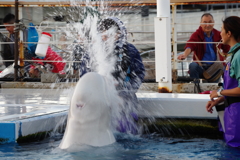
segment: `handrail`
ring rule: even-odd
[[[171,23],[172,25],[176,24],[187,25],[195,25],[208,24],[208,25],[212,24],[217,25],[221,25],[221,23],[182,23],[174,22],[176,23]],[[141,25],[127,25],[131,27],[132,26],[154,26],[154,24],[145,24]],[[10,24],[8,25],[0,25],[1,26],[16,26],[14,24]],[[55,26],[53,27],[62,28],[67,28],[65,27],[61,27]],[[25,26],[28,27],[36,27],[34,26]]]
[[[48,43],[42,42],[21,42],[24,44],[30,44],[34,43],[37,44],[35,43],[44,44],[63,44],[61,45],[66,44],[90,44],[92,43],[88,43],[78,42],[79,43],[75,42],[69,42],[61,41],[63,42],[59,41],[61,42],[57,41],[59,42],[46,42]],[[152,44],[155,42],[149,41],[144,41],[140,42],[130,42],[133,44]],[[13,42],[0,42],[0,44],[11,44],[15,42]]]
[[[15,42],[0,42],[0,44],[15,44]]]
[[[182,23],[174,22],[176,23],[171,23],[172,25],[176,24],[187,25],[195,25],[208,24],[208,25],[212,24],[217,25],[222,25],[219,23]],[[141,25],[127,25],[131,27],[132,26],[154,26],[154,24],[145,24]],[[8,25],[0,25],[1,26],[15,26],[15,24],[10,24]],[[55,26],[53,27],[62,28],[67,28],[65,27],[61,27]],[[25,26],[28,27],[36,27],[34,26]],[[54,23],[56,23],[55,21]]]
[[[151,33],[155,33],[152,31],[128,31],[129,34],[136,33],[144,33],[148,34]],[[46,31],[52,34],[61,33],[66,33],[63,31]],[[192,33],[196,31],[178,31],[177,34],[182,33]],[[4,34],[8,34],[9,32],[4,30],[0,30],[0,33]],[[50,28],[59,29],[60,28],[64,28],[62,27],[48,27]],[[72,31],[70,32],[72,33],[76,33],[78,32]],[[28,26],[31,27],[35,27],[33,26]]]
[[[150,50],[148,51],[143,52],[139,55],[141,56],[145,54],[150,53],[156,50]]]
[[[66,44],[91,44],[91,43],[75,42],[71,42],[60,41],[56,42],[46,42],[48,43],[42,42],[21,42],[24,44],[35,44],[33,43],[38,44],[36,43],[43,44],[63,44],[61,45]],[[217,44],[220,42],[196,42],[180,41],[175,41],[177,42],[172,42],[170,43],[175,43],[179,44],[184,43],[201,44]],[[152,44],[156,42],[151,41],[142,41],[140,42],[130,42],[133,44]],[[0,44],[12,44],[15,42],[0,42]],[[220,44],[222,43],[221,41]]]
[[[128,31],[128,33],[155,33],[152,31]],[[67,29],[67,27],[59,27],[55,26],[53,27],[49,27],[47,28],[61,29]],[[48,31],[46,32],[53,33],[65,33],[62,31]],[[6,34],[10,32],[3,30],[2,31],[0,30],[1,33],[5,33]],[[77,33],[79,32],[73,31],[70,32],[73,33]],[[34,26],[28,26],[31,27],[36,27]],[[1,26],[6,26],[4,25],[0,25]],[[179,33],[181,33],[180,31]],[[185,33],[184,31],[183,33]]]
[[[174,60],[172,61],[183,62],[208,62],[212,63],[216,62],[221,63],[226,63],[228,61],[202,61],[198,60],[200,61],[194,60],[195,61],[191,60]]]
[[[193,1],[195,0],[189,1],[185,1],[185,2],[183,1],[179,2],[179,0],[171,0],[171,5],[182,5],[197,4],[215,4],[230,3],[240,3],[240,1],[238,0],[199,0],[195,1],[197,0]]]
[[[57,62],[72,63],[74,62],[79,63],[83,61],[68,61],[64,60],[60,61],[48,60],[43,60],[40,59],[36,60],[22,60],[25,62]],[[213,63],[215,62],[220,63],[227,63],[227,61],[199,61],[193,60],[195,61],[191,60],[170,60],[173,62],[206,62],[210,63],[208,62]],[[0,60],[3,62],[14,62],[14,60]],[[144,61],[142,62],[154,62],[156,61],[146,60]]]
[[[187,43],[200,44],[216,44],[220,43],[220,44],[223,42],[195,42],[181,41],[176,41],[172,43],[179,43],[177,44],[183,43]]]
[[[211,25],[209,24],[218,25],[222,25],[219,23],[181,23],[175,22],[177,23],[171,23],[174,24],[182,24],[191,25],[195,25],[196,24],[197,25],[202,24],[206,24]]]
[[[152,31],[128,31],[128,33],[155,33]]]
[[[57,62],[72,63],[76,63],[74,62],[79,63],[83,61],[68,61],[64,60],[60,61],[44,60],[40,60],[42,59],[38,60],[22,60],[25,62]],[[14,60],[0,60],[2,62],[14,62]],[[154,61],[142,61],[145,62],[156,62]]]

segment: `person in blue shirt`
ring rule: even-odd
[[[217,45],[213,43],[187,43],[185,47],[185,49],[184,53],[179,55],[177,59],[181,60],[185,59],[191,52],[194,52],[193,59],[194,60],[199,61],[216,61],[217,59],[217,53],[221,62],[225,59],[225,56],[229,49],[228,45],[221,44]],[[188,41],[189,42],[220,42],[222,38],[221,37],[220,33],[218,30],[214,29],[214,20],[213,16],[209,13],[204,13],[201,17],[201,24],[197,30],[193,33]],[[203,75],[203,71],[208,69],[213,63],[214,62],[201,62],[202,66],[200,66],[198,62],[191,62],[189,66],[189,71],[190,77],[198,79],[200,78],[204,78]],[[222,54],[218,53],[217,51],[218,49],[223,51]]]

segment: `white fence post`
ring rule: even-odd
[[[155,63],[156,77],[156,81],[159,82],[158,88],[160,93],[167,92],[172,92],[172,81],[171,60],[171,37],[170,16],[170,0],[157,0],[157,16],[154,21],[155,25]]]

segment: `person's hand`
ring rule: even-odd
[[[186,59],[186,56],[184,54],[180,54],[177,58],[178,60],[182,60]]]
[[[40,77],[40,73],[38,69],[30,69],[29,72],[29,76],[32,78],[39,78]]]
[[[219,103],[219,100],[217,99],[215,100],[208,101],[207,105],[206,103],[206,108],[207,112],[212,113],[213,111],[213,109],[211,109]]]
[[[213,100],[213,98],[214,98],[218,97],[217,90],[212,90],[214,91],[211,91],[210,95],[210,99]]]

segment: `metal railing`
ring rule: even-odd
[[[193,33],[190,31],[186,32],[178,32],[175,30],[173,30],[172,33],[172,40],[171,42],[173,46],[173,57],[172,62],[192,62],[192,60],[178,60],[176,59],[177,49],[177,44],[194,43],[200,44],[201,43],[206,44],[211,43],[216,44],[219,42],[196,42],[178,41],[176,35],[180,33]],[[175,20],[174,16],[176,16],[174,12],[176,11],[176,8],[173,8],[173,12],[172,16],[173,16],[172,20],[173,20],[172,24],[172,28],[174,28],[179,24],[186,25],[199,24],[201,23],[175,23],[174,20]],[[54,45],[53,44],[57,45],[61,45],[76,44],[74,43],[76,42],[59,42],[53,41],[48,44]],[[129,34],[151,34],[155,32],[147,31],[130,31]],[[67,27],[64,27],[54,26],[50,28],[53,28],[57,30],[53,32],[49,31],[53,34],[63,33],[62,31],[58,31],[58,29],[67,29]],[[141,45],[142,44],[153,44],[156,42],[152,41],[143,41],[139,42],[131,42],[131,43],[136,45],[137,44]],[[196,62],[226,62],[224,61],[193,61]],[[80,64],[80,61],[72,61],[64,60],[64,62],[68,63],[79,62]],[[12,44],[16,42],[14,42],[0,42],[0,44]],[[25,62],[27,61],[31,62],[35,62],[40,60],[23,60]],[[23,44],[36,43],[38,42],[22,42]],[[60,62],[58,61],[42,61],[45,62]],[[154,24],[145,24],[145,26],[151,26]],[[89,44],[87,43],[76,43],[77,44]],[[140,55],[147,54],[147,52],[146,52],[144,52]],[[2,60],[7,62],[12,60]],[[153,61],[145,61],[148,62],[155,62]],[[29,27],[33,27],[31,26],[26,26]],[[176,68],[176,64],[174,67]],[[66,52],[65,50],[64,52]]]

